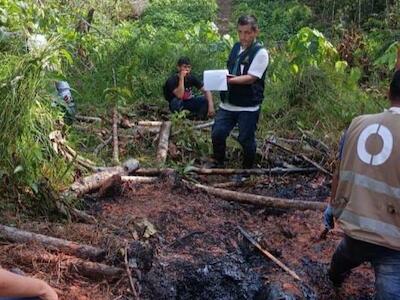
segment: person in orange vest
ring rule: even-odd
[[[340,145],[340,160],[338,170],[335,174],[332,184],[331,202],[324,214],[324,223],[327,230],[334,228],[334,219],[343,230],[345,235],[333,254],[329,271],[329,277],[335,286],[340,286],[351,269],[355,268],[364,262],[370,262],[374,269],[375,279],[376,299],[400,299],[400,168],[399,164],[400,158],[400,46],[397,55],[396,71],[390,84],[389,97],[391,108],[379,114],[362,115],[354,119],[343,136]]]

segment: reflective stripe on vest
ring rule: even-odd
[[[350,211],[345,209],[340,216],[341,221],[347,222],[364,230],[378,234],[382,236],[392,237],[395,238],[400,239],[400,228],[396,226],[377,220],[361,216],[358,215]]]
[[[394,198],[400,199],[400,188],[393,187],[384,182],[379,181],[366,176],[361,174],[350,171],[341,171],[339,177],[341,181],[345,181],[362,187],[370,190],[374,192],[381,193]]]

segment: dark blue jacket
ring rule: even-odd
[[[266,71],[265,71],[261,79],[259,77],[253,84],[239,85],[228,85],[228,92],[221,92],[221,98],[222,102],[227,102],[230,104],[242,107],[249,107],[258,105],[264,100],[264,90]],[[254,58],[259,50],[263,48],[263,47],[260,43],[256,42],[249,48],[245,50],[239,55],[240,49],[240,43],[236,43],[233,47],[228,58],[227,67],[230,74],[239,76],[242,75],[246,75]],[[241,65],[243,65],[243,73],[241,73]]]

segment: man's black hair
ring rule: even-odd
[[[241,15],[238,20],[237,25],[243,26],[244,25],[250,25],[252,30],[258,30],[258,26],[257,19],[254,15]]]
[[[187,57],[180,57],[178,60],[177,65],[180,66],[185,65],[183,64],[187,65],[191,65],[191,62],[189,58]]]
[[[390,96],[391,100],[393,100],[400,101],[400,70],[397,70],[394,75],[390,84]]]

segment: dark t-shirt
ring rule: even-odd
[[[181,100],[187,100],[193,98],[193,95],[192,88],[195,87],[200,90],[203,86],[203,83],[197,78],[191,74],[189,74],[189,75],[185,77],[184,82],[185,91],[183,96]],[[176,98],[175,94],[173,92],[178,86],[179,82],[179,78],[178,74],[175,74],[170,77],[169,77],[164,86],[163,89],[165,99],[169,102],[174,98]]]

